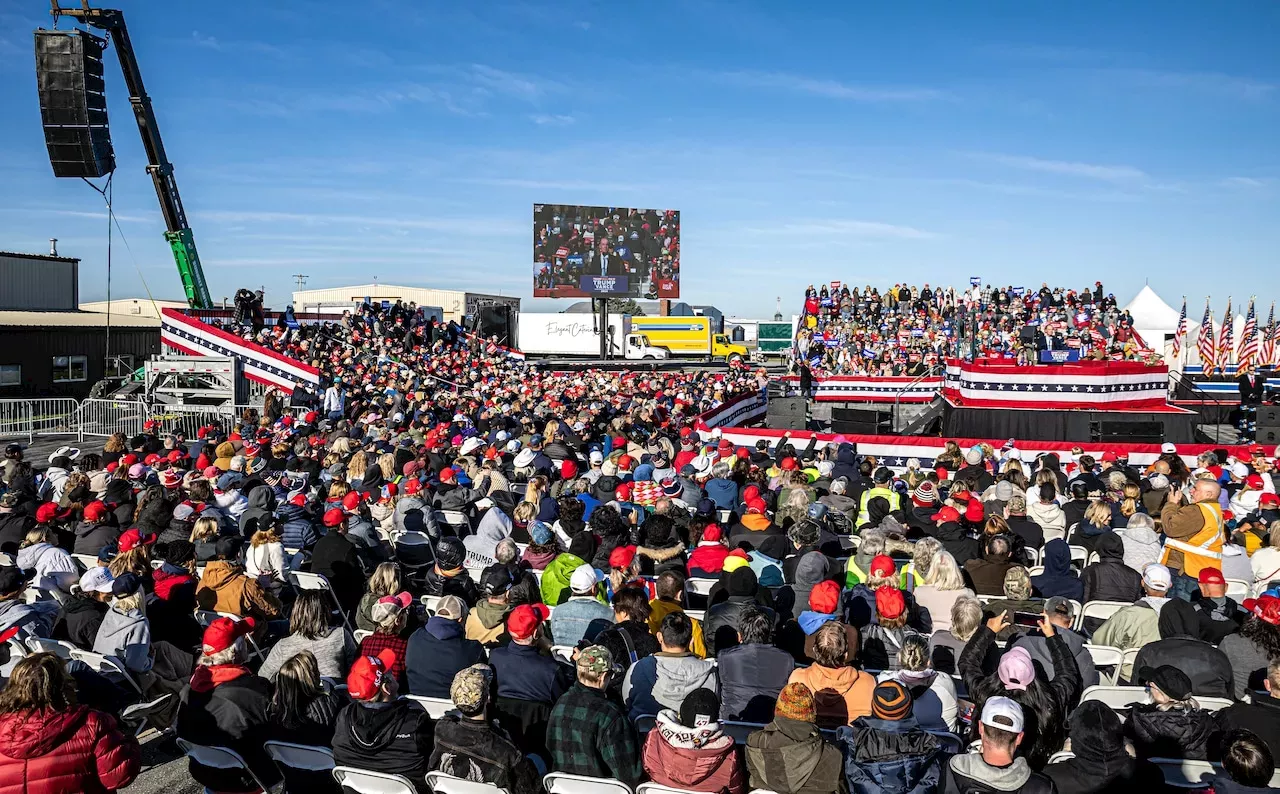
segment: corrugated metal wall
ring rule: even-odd
[[[0,310],[75,310],[78,305],[78,262],[66,261],[7,254],[0,254]]]
[[[5,326],[0,328],[0,364],[19,364],[22,368],[22,385],[0,387],[0,398],[39,396],[60,396],[84,398],[95,383],[105,376],[106,334],[103,328],[48,327],[44,328]],[[135,367],[141,365],[145,359],[160,352],[159,328],[113,328],[110,335],[112,356],[132,355]],[[87,357],[87,379],[81,382],[53,383],[53,360],[55,356],[83,355]]]

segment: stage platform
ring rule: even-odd
[[[990,408],[959,405],[944,398],[939,432],[945,437],[1013,438],[1041,441],[1115,442],[1122,443],[1129,439],[1136,443],[1195,443],[1199,414],[1170,406],[1141,410],[1107,410],[1040,408]]]

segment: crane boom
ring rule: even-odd
[[[150,98],[146,91],[127,29],[122,10],[90,8],[87,0],[81,0],[81,7],[61,7],[58,0],[50,0],[55,21],[59,16],[68,16],[107,33],[115,47],[147,158],[147,171],[151,175],[166,226],[165,239],[169,244],[179,271],[188,304],[194,308],[214,308],[192,234],[181,200],[172,163],[168,160]]]

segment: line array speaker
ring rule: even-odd
[[[52,168],[56,177],[101,177],[115,170],[115,162],[107,118],[103,57],[106,40],[80,30],[63,31],[37,30],[34,35],[39,100],[46,144]]]

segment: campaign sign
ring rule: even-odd
[[[628,293],[628,276],[605,276],[583,275],[580,279],[580,288],[583,292],[594,293]]]
[[[972,286],[979,286],[981,283],[981,276],[971,276],[969,280]]]
[[[1040,351],[1040,363],[1059,364],[1079,362],[1080,358],[1080,351],[1075,349],[1069,350],[1048,350]]]

